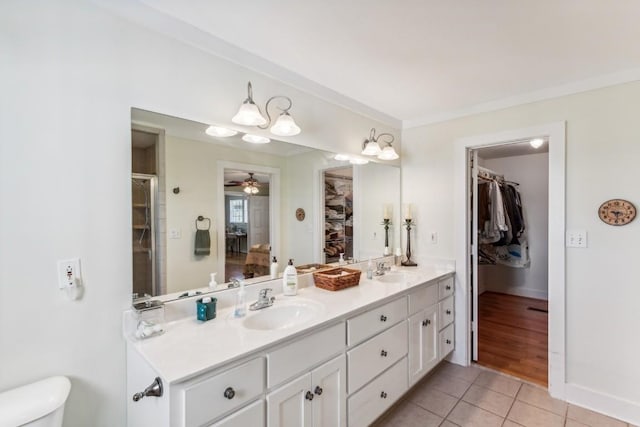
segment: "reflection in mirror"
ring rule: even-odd
[[[209,136],[204,132],[209,125],[132,108],[132,194],[133,292],[142,295],[180,294],[195,289],[202,291],[224,289],[231,278],[246,278],[248,284],[268,279],[270,258],[277,256],[281,272],[290,257],[296,266],[334,260],[326,258],[327,202],[332,199],[325,196],[325,173],[347,168],[352,175],[352,196],[347,196],[353,213],[343,218],[341,238],[350,243],[346,256],[361,260],[384,255],[384,229],[381,224],[385,205],[391,206],[394,219],[399,219],[400,168],[378,163],[353,166],[346,162],[335,160],[333,153],[279,141],[263,144],[253,144],[242,141],[240,134],[226,138]],[[392,247],[399,247],[399,221],[394,221],[390,238]],[[209,288],[213,273],[218,286]],[[296,216],[297,209],[305,210],[305,217]]]

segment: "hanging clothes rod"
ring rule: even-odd
[[[478,178],[491,181],[496,181],[499,183],[506,183],[514,185],[521,185],[518,183],[513,181],[505,180],[504,175],[503,175],[484,167],[478,166]]]

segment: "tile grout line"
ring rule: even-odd
[[[515,403],[518,399],[517,400],[518,395],[522,389],[523,383],[521,383],[515,395],[507,413],[505,416],[503,424],[509,419],[508,417],[515,404]]]

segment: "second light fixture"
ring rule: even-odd
[[[394,160],[400,157],[392,146],[395,139],[394,136],[388,133],[381,133],[376,136],[376,132],[375,128],[371,128],[370,134],[363,144],[363,149],[361,153],[362,155],[376,156],[382,160]],[[380,148],[379,140],[385,144],[384,148]]]

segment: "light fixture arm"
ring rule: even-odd
[[[280,107],[276,107],[281,110],[283,114],[289,115],[289,111],[292,107],[292,101],[289,97],[281,95],[276,95],[268,99],[265,105],[265,112],[267,116],[267,123],[263,125],[258,127],[262,129],[267,129],[270,125],[272,121],[269,111],[269,106],[271,102],[277,99],[283,99],[288,102],[288,106],[284,108]]]
[[[376,132],[375,128],[371,128],[369,138],[365,139],[363,143],[363,149],[365,149],[368,143],[372,142],[377,143],[380,138],[386,138],[386,140],[380,141],[386,143],[389,147],[393,143],[395,139],[393,135],[388,133],[381,133],[376,136]]]

